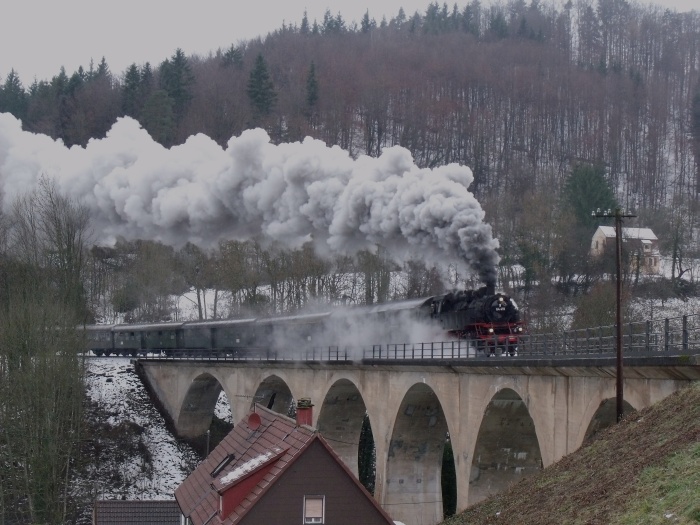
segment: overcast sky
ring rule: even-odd
[[[35,79],[51,79],[63,65],[70,76],[81,65],[87,69],[92,59],[96,65],[104,56],[113,74],[121,75],[132,62],[138,65],[148,62],[155,66],[172,55],[179,46],[187,54],[207,55],[211,51],[262,35],[281,27],[282,23],[299,24],[306,9],[310,22],[321,21],[327,8],[335,15],[340,12],[347,23],[360,20],[370,4],[356,0],[200,0],[187,3],[168,0],[4,0],[0,25],[0,79],[4,80],[13,67],[26,87]],[[402,6],[408,16],[417,10],[423,13],[430,0],[374,0],[369,8],[370,16],[380,22],[383,16],[390,20]],[[697,0],[657,0],[653,3],[685,11],[696,8]],[[456,5],[463,7],[467,0],[459,0]],[[446,3],[453,6],[455,0]]]

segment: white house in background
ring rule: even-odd
[[[634,270],[638,263],[643,273],[656,274],[660,272],[660,253],[658,247],[658,238],[650,228],[628,228],[622,227],[623,250],[629,254],[630,264]],[[607,250],[615,250],[615,244],[616,232],[614,227],[608,226],[599,226],[593,235],[590,252],[592,256],[600,256]]]

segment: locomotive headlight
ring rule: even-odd
[[[494,330],[493,328],[489,328],[488,331],[491,335],[494,331]]]

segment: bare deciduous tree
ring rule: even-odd
[[[43,180],[36,194],[19,199],[15,204],[8,228],[8,247],[0,259],[0,278],[2,285],[0,295],[0,400],[0,521],[14,523],[63,523],[72,511],[73,501],[70,491],[82,426],[84,363],[81,353],[85,343],[77,324],[84,314],[84,307],[80,303],[83,242],[87,231],[87,221],[81,207],[60,195],[51,181]]]

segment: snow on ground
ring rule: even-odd
[[[638,298],[630,302],[630,310],[635,318],[650,320],[659,320],[675,318],[686,316],[698,315],[700,312],[700,297],[694,297],[682,298],[674,297],[666,300],[652,299],[644,299]]]
[[[223,421],[227,423],[234,424],[230,404],[223,390],[220,394],[214,411],[214,415]]]
[[[114,429],[132,428],[137,430],[121,440],[124,450],[133,449],[143,452],[139,454],[124,453],[117,458],[106,452],[104,462],[96,468],[104,472],[96,472],[99,486],[95,487],[97,498],[154,499],[173,499],[175,489],[186,477],[199,460],[189,445],[177,441],[168,430],[163,417],[152,403],[129,358],[88,358],[87,392],[90,399],[98,404],[102,421],[98,422],[105,428]],[[126,442],[135,436],[138,441],[135,446]]]

